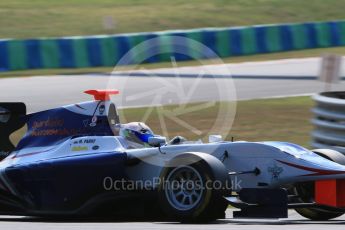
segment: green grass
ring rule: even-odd
[[[237,113],[232,127],[228,124],[220,124],[214,128],[220,130],[225,127],[231,128],[230,132],[225,138],[230,141],[233,136],[235,140],[258,141],[271,140],[292,142],[309,148],[310,134],[312,127],[310,120],[312,115],[310,111],[313,105],[313,103],[310,97],[291,97],[287,98],[250,100],[246,101],[239,101],[237,105]],[[192,112],[179,117],[191,125],[196,127],[204,133],[208,133],[210,129],[214,124],[214,120],[218,116],[217,112],[221,103],[216,103],[215,105],[201,111]],[[198,137],[195,134],[183,127],[168,119],[165,119],[170,138],[176,135],[182,135],[189,139],[194,139]],[[132,109],[125,109],[120,111],[122,120],[131,121],[140,121],[149,108],[134,108]],[[153,113],[149,117],[146,122],[157,134],[162,134],[162,127],[159,121],[157,110],[153,110]],[[24,129],[13,134],[11,139],[17,142],[23,133]],[[163,106],[164,111],[173,111],[178,107],[174,106]],[[188,104],[187,106],[194,106],[197,104]]]
[[[0,38],[6,38],[10,37],[17,38],[86,35],[110,33],[120,33],[177,29],[183,29],[203,27],[222,27],[257,24],[317,21],[343,19],[345,0],[310,0],[306,1],[296,0],[198,0],[176,0],[172,1],[164,0],[58,0],[1,0],[0,5]],[[111,31],[104,30],[102,24],[103,16],[112,16],[117,27]]]
[[[256,100],[242,101],[238,103],[236,118],[232,130],[231,134],[237,139],[252,141],[272,140],[279,141],[287,141],[302,145],[302,146],[309,147],[310,137],[310,133],[312,130],[312,126],[310,122],[312,115],[311,110],[314,104],[310,97],[288,97],[290,98],[270,99]]]
[[[296,143],[308,147],[310,139],[310,134],[312,127],[310,120],[312,115],[310,111],[313,105],[313,103],[310,97],[287,97],[289,98],[269,99],[263,99],[243,101],[238,101],[236,115],[230,133],[224,138],[230,141],[233,136],[235,140],[258,141],[268,140],[285,141]],[[204,133],[208,133],[209,129],[214,125],[214,120],[218,115],[219,103],[216,103],[213,107],[185,115],[180,117],[189,124],[199,129]],[[166,124],[170,137],[177,135],[182,135],[189,139],[194,139],[199,137],[190,131],[170,120],[166,120]],[[134,109],[126,109],[120,113],[129,121],[137,121],[141,119],[148,108],[136,108]],[[154,130],[161,134],[162,130],[156,111],[154,111],[146,123]],[[170,111],[174,110],[175,106],[165,106],[164,109]],[[220,124],[215,128],[220,130],[229,124]]]
[[[345,55],[345,47],[335,47],[333,48],[328,48],[312,49],[295,51],[274,53],[268,54],[261,54],[245,56],[234,57],[224,58],[223,61],[225,63],[236,63],[245,62],[260,61],[275,60],[292,58],[296,58],[317,57],[322,55],[326,53],[330,53],[342,55]],[[113,67],[98,67],[96,68],[91,68],[69,69],[48,69],[28,70],[18,71],[0,72],[0,78],[11,77],[17,77],[36,76],[47,75],[66,74],[101,73],[108,73],[113,71]],[[148,69],[165,68],[171,68],[172,64],[169,62],[161,62],[163,63],[143,64],[135,66],[126,66],[125,69],[137,69],[144,68]],[[200,61],[184,61],[176,63],[179,67],[188,66],[196,66],[201,65]],[[212,64],[212,60],[203,60],[202,63],[205,64]]]

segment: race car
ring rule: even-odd
[[[292,208],[305,217],[315,220],[325,220],[341,216],[345,211],[345,156],[336,151],[321,149],[311,151],[292,143],[267,141],[265,142],[225,141],[218,135],[211,135],[207,144],[199,141],[189,141],[181,137],[176,137],[169,141],[164,137],[157,135],[145,124],[138,122],[127,124],[121,124],[115,104],[111,102],[110,95],[120,93],[115,90],[89,90],[85,92],[94,95],[94,100],[30,114],[26,114],[26,106],[22,103],[0,103],[0,150],[3,157],[0,163],[0,214],[7,215],[74,217],[116,215],[127,210],[130,215],[137,212],[145,216],[151,213],[181,222],[206,222],[225,217],[225,211],[230,203],[234,208],[234,218],[285,218],[288,214],[287,209]],[[10,142],[9,135],[26,125],[27,131],[16,147]]]

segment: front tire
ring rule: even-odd
[[[224,165],[216,158],[210,155],[201,153],[188,153],[178,156],[169,163],[171,167],[166,167],[163,171],[161,178],[163,182],[159,190],[159,197],[162,208],[169,217],[182,222],[208,222],[225,217],[225,211],[228,205],[227,201],[222,197],[231,191],[229,190],[227,172]]]
[[[312,220],[320,221],[332,219],[336,218],[344,214],[344,212],[340,212],[332,211],[322,208],[299,208],[294,210],[302,216]],[[295,191],[300,197],[300,201],[305,202],[312,202],[313,200],[315,188],[314,187],[314,182],[304,182],[296,185],[295,187]],[[314,149],[313,152],[327,159],[340,164],[345,165],[345,156],[341,153],[334,150],[326,149]]]
[[[329,210],[322,208],[298,208],[294,210],[302,216],[311,220],[320,221],[328,220],[336,218],[344,214],[344,212],[337,212]],[[299,201],[299,202],[306,203],[313,202],[314,192],[314,182],[302,182],[304,183],[300,183],[295,186],[295,192],[300,196]]]

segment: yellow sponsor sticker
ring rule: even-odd
[[[74,146],[73,148],[72,146],[72,151],[87,151],[88,149],[88,147],[86,146]]]

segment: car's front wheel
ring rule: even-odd
[[[171,161],[169,166],[164,169],[161,178],[163,182],[159,190],[160,203],[165,213],[176,220],[184,222],[208,222],[219,218],[223,218],[226,209],[228,205],[223,196],[230,192],[229,184],[226,170],[223,164],[213,156],[199,153],[188,153],[179,156]]]
[[[332,219],[337,218],[345,213],[342,211],[338,211],[328,210],[324,208],[296,208],[296,212],[300,214],[300,215],[309,219],[319,221]],[[307,203],[314,202],[314,195],[315,191],[314,182],[302,182],[295,185],[295,193],[299,196],[298,201]],[[327,149],[314,149],[313,152],[327,159],[343,165],[345,165],[345,156],[341,153],[333,150]]]

